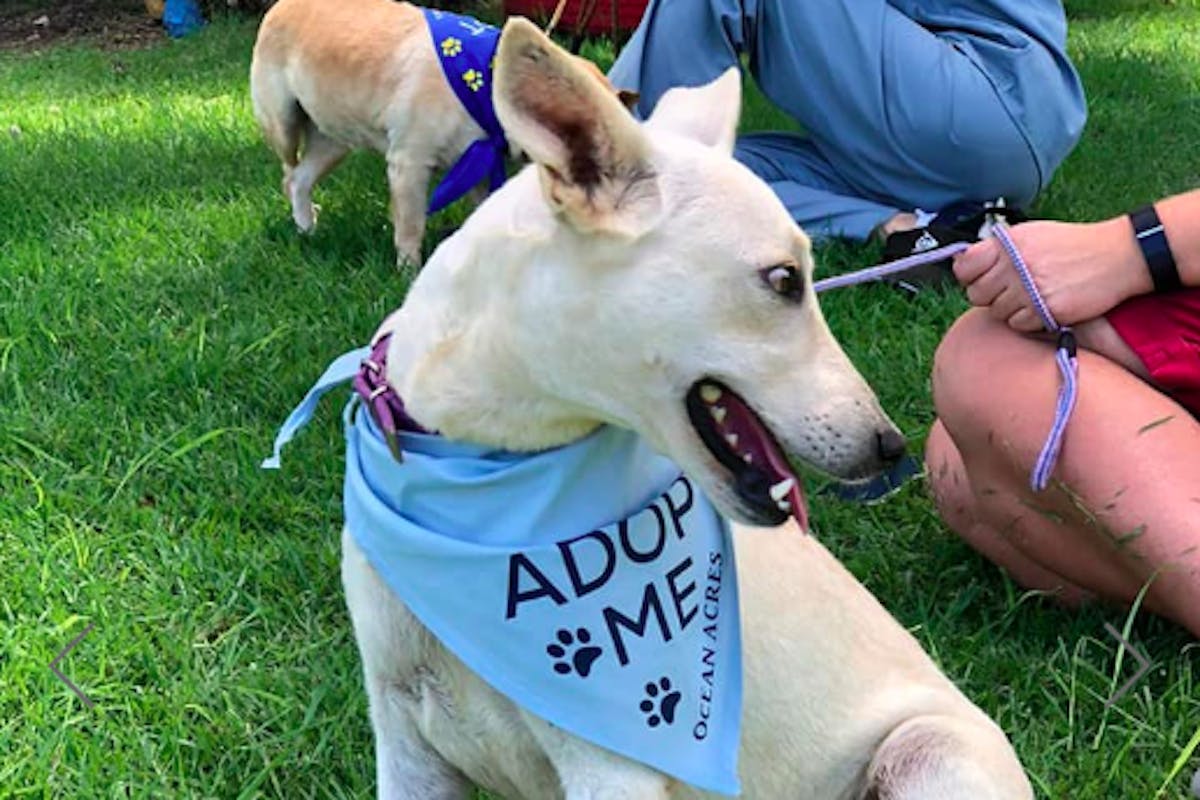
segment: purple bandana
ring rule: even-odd
[[[467,193],[485,178],[489,178],[489,190],[494,191],[506,181],[504,158],[508,148],[504,133],[496,117],[491,98],[492,67],[500,33],[499,29],[469,17],[426,8],[424,12],[430,30],[435,51],[439,58],[446,79],[461,103],[473,119],[485,132],[485,137],[474,141],[449,171],[434,191],[429,204],[429,214],[435,213]]]

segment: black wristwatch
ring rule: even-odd
[[[1134,229],[1137,242],[1146,261],[1152,280],[1155,292],[1162,293],[1182,288],[1182,282],[1162,223],[1153,204],[1141,208],[1129,214]]]

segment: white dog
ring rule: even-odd
[[[519,613],[557,615],[602,581],[574,564],[559,575],[510,558],[508,614],[442,635],[434,601],[454,603],[505,579],[485,559],[441,570],[416,547],[393,565],[375,561],[374,548],[389,546],[387,531],[360,528],[373,512],[348,492],[343,577],[365,676],[376,743],[379,795],[394,800],[465,800],[476,783],[511,800],[591,800],[693,798],[736,792],[734,783],[700,785],[678,775],[730,769],[736,754],[743,797],[773,800],[1015,800],[1033,793],[1004,733],[945,678],[916,642],[824,548],[797,528],[804,502],[783,453],[850,480],[872,474],[903,452],[904,441],[833,339],[811,290],[811,245],[767,187],[730,157],[741,94],[736,70],[703,88],[670,91],[644,126],[634,122],[604,85],[527,22],[513,19],[503,30],[496,67],[496,107],[509,138],[531,156],[533,163],[482,205],[457,234],[442,244],[380,333],[389,335],[378,389],[395,391],[415,425],[441,434],[401,433],[398,471],[442,469],[430,453],[462,444],[509,453],[468,475],[469,488],[497,514],[577,495],[587,501],[640,491],[625,471],[600,469],[596,484],[563,483],[542,497],[490,497],[485,489],[495,463],[507,468],[565,452],[599,441],[618,442],[606,465],[648,443],[686,473],[635,518],[556,544],[564,557],[583,542],[602,554],[604,579],[616,558],[642,563],[694,535],[669,524],[707,501],[732,522],[744,641],[744,704],[728,689],[739,744],[669,775],[666,765],[716,727],[712,695],[689,696],[655,666],[641,697],[590,710],[604,718],[644,715],[628,741],[599,725],[579,735],[566,707],[591,691],[589,673],[635,667],[644,640],[678,638],[720,592],[722,550],[698,573],[672,569],[665,581],[646,586],[639,617],[605,610],[606,624],[563,628],[544,650],[558,662],[539,671],[501,675],[490,666],[508,657],[507,621]],[[368,458],[392,460],[359,411],[349,419],[348,487]],[[435,488],[398,499],[403,511],[456,520],[461,512]],[[469,526],[433,537],[431,547],[479,554],[484,533]],[[392,488],[378,483],[368,491],[386,496]]]

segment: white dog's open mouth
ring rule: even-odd
[[[732,473],[738,496],[760,517],[758,521],[778,525],[789,516],[794,516],[804,532],[808,530],[807,506],[801,483],[792,470],[776,438],[746,402],[730,389],[706,378],[693,385],[686,396],[686,405],[689,418],[702,441],[716,460]]]

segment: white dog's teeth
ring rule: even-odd
[[[723,394],[720,388],[710,384],[706,384],[700,387],[700,395],[702,400],[709,404],[713,404],[720,400]]]
[[[770,487],[769,491],[770,497],[778,503],[788,496],[796,484],[794,479],[788,478]]]
[[[731,433],[726,435],[725,439],[731,448],[736,448],[739,440],[737,434]]]
[[[785,513],[791,513],[791,504],[786,500],[780,500],[775,503],[779,509]]]
[[[727,414],[727,409],[721,406],[713,405],[710,409],[711,414],[718,425],[723,424]]]

